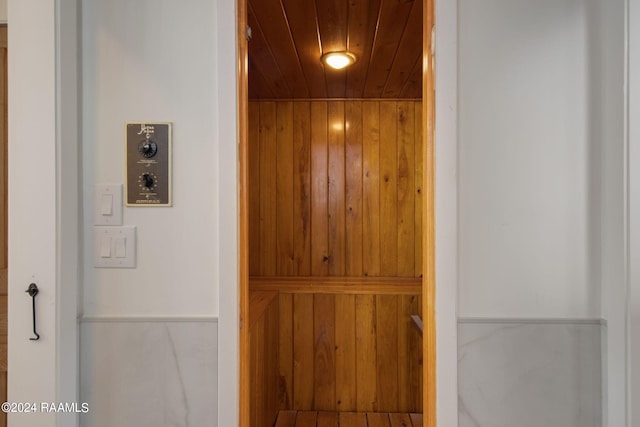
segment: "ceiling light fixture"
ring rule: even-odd
[[[356,59],[355,55],[349,52],[344,51],[340,52],[333,52],[327,53],[322,56],[322,61],[327,65],[332,68],[337,69],[343,69],[348,66],[354,63]]]

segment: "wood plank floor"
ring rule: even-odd
[[[345,412],[341,413],[329,412],[301,411],[280,411],[275,427],[422,427],[422,414],[392,413],[361,413]]]

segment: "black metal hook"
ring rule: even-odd
[[[32,298],[33,320],[33,332],[36,337],[34,338],[30,338],[30,340],[39,340],[41,336],[37,333],[36,328],[36,311],[35,298],[39,291],[38,287],[35,283],[31,283],[28,288],[25,292],[29,294]]]

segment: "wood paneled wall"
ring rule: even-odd
[[[391,101],[381,100],[315,101],[257,101],[249,103],[249,199],[250,274],[254,276],[359,276],[420,277],[422,273],[422,102],[411,100]]]
[[[363,100],[297,101],[254,101],[249,103],[249,242],[250,288],[279,292],[278,317],[279,396],[281,409],[331,411],[422,412],[422,338],[412,323],[410,315],[421,313],[420,280],[415,278],[422,276],[422,102],[411,100]],[[256,342],[252,331],[252,347],[263,348]],[[360,278],[357,284],[348,278]],[[304,277],[314,278],[306,283]]]
[[[250,374],[249,378],[250,398],[250,427],[273,427],[279,410],[280,387],[278,347],[279,319],[278,299],[276,293],[260,292],[253,292],[250,298],[250,307],[251,313],[249,329],[250,351]]]
[[[279,293],[279,357],[281,389],[281,409],[333,411],[384,412],[422,412],[422,339],[410,316],[421,312],[421,296],[395,295],[370,295]]]

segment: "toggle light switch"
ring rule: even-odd
[[[119,226],[123,224],[122,214],[122,207],[123,203],[122,192],[122,184],[96,184],[94,196],[94,225],[100,225]]]
[[[125,258],[126,256],[126,237],[116,237],[115,242],[115,257],[118,258]]]
[[[101,207],[100,211],[101,215],[111,216],[113,213],[113,194],[102,194],[101,199]]]
[[[110,258],[111,256],[111,250],[112,238],[107,236],[103,236],[101,240],[100,247],[100,257],[103,258]]]

